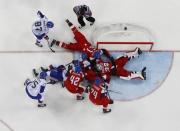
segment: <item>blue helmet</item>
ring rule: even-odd
[[[79,60],[74,60],[71,62],[75,65],[73,66],[79,66],[80,64]]]
[[[64,65],[59,65],[57,68],[57,70],[61,71],[62,70],[66,69]]]
[[[52,21],[48,21],[47,24],[46,24],[48,28],[53,28],[54,27],[54,23]]]
[[[40,73],[39,76],[40,79],[46,79],[47,75],[47,73],[43,71],[43,72]]]
[[[82,71],[80,66],[75,66],[75,71],[76,73],[80,73]]]
[[[76,73],[80,73],[82,71],[80,61],[78,60],[73,60],[74,68],[74,69]]]
[[[98,59],[100,58],[102,54],[101,50],[96,50],[93,54],[93,58]]]
[[[102,81],[98,76],[95,80],[94,84],[97,86],[99,86],[102,82]]]
[[[86,53],[82,53],[81,58],[82,56],[82,60],[86,60],[88,57]]]

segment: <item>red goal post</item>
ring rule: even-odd
[[[108,24],[110,25],[106,25],[99,27],[97,27],[94,31],[92,37],[93,42],[96,44],[97,48],[104,48],[111,51],[128,51],[133,50],[137,47],[141,48],[141,50],[146,51],[151,51],[153,47],[155,42],[155,38],[149,30],[149,29],[146,28],[138,25],[132,24]]]

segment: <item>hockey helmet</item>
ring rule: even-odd
[[[88,57],[86,53],[82,53],[81,57],[83,61],[87,59]]]
[[[76,73],[80,73],[82,71],[80,66],[75,66],[75,71]]]
[[[66,69],[64,65],[59,65],[57,68],[57,70],[62,70]]]
[[[47,24],[46,24],[48,28],[53,28],[54,27],[54,23],[52,21],[48,21]]]
[[[102,82],[101,78],[97,77],[96,78],[94,84],[97,86],[99,86]]]
[[[39,74],[39,78],[42,79],[46,79],[47,75],[47,73],[43,71]]]

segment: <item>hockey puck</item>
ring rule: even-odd
[[[124,30],[127,30],[127,27],[124,27]]]

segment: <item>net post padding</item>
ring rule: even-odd
[[[134,24],[123,23],[119,23],[117,24],[112,24],[100,26],[96,27],[92,35],[92,39],[94,44],[96,44],[97,48],[105,48],[111,51],[127,51],[132,50],[136,47],[140,47],[142,50],[147,51],[151,51],[155,42],[155,38],[149,29],[145,28],[145,27]],[[127,29],[127,30],[125,29],[126,27]]]

